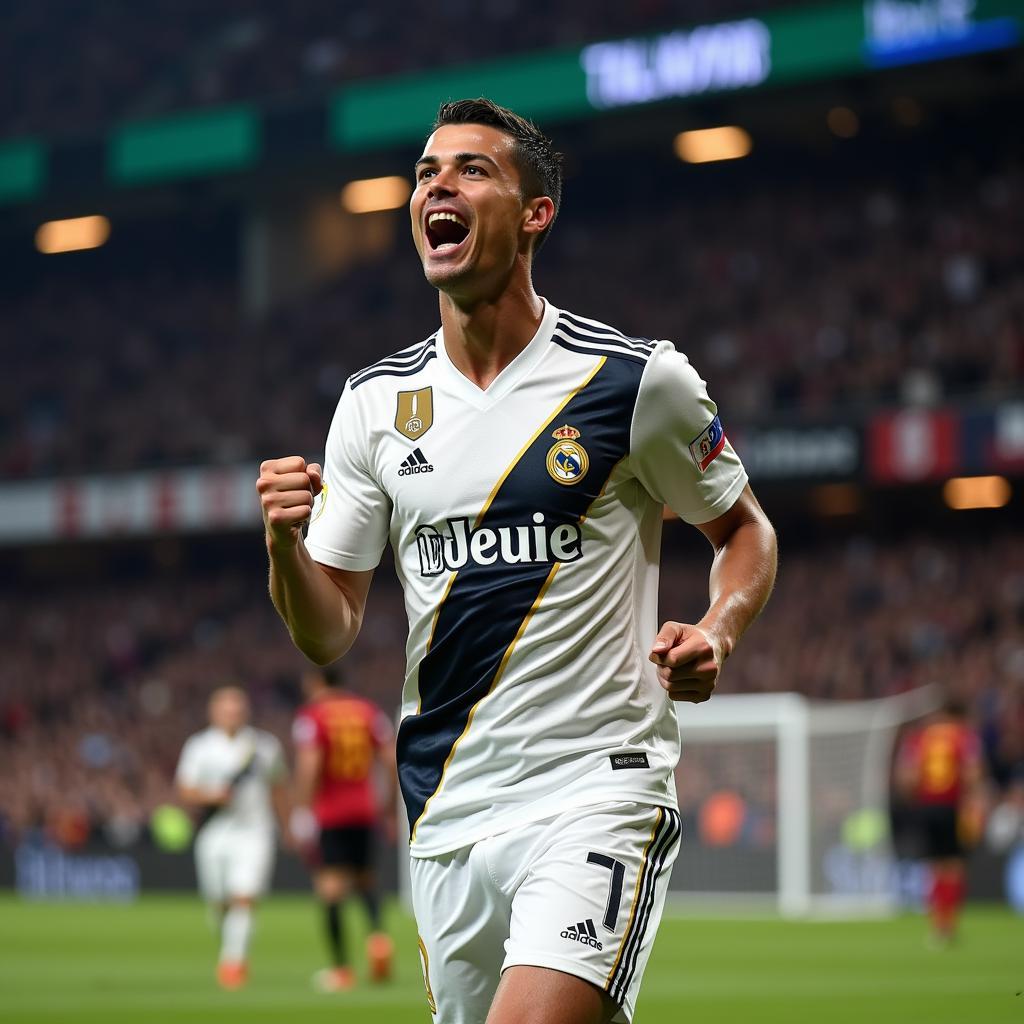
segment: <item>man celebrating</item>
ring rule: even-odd
[[[680,839],[673,776],[680,746],[672,701],[707,701],[726,657],[768,598],[775,574],[775,540],[699,376],[672,344],[631,337],[592,319],[557,309],[532,288],[532,259],[553,225],[563,190],[560,158],[534,124],[483,99],[444,103],[418,162],[410,208],[413,236],[426,278],[440,293],[441,328],[426,339],[351,376],[346,384],[327,441],[326,472],[296,456],[264,462],[259,481],[269,555],[271,595],[297,646],[317,663],[330,662],[347,652],[359,630],[372,573],[390,536],[408,613],[407,671],[397,749],[402,792],[411,823],[412,891],[430,1008],[444,1024],[585,1024],[631,1020]],[[656,631],[659,536],[665,503],[703,532],[714,548],[708,611],[695,625],[668,620]]]
[[[354,985],[355,977],[346,953],[341,916],[342,905],[349,895],[356,892],[366,908],[371,931],[366,945],[372,978],[381,982],[389,976],[392,951],[391,939],[382,931],[380,904],[373,864],[374,831],[379,821],[393,839],[397,809],[397,789],[393,726],[378,706],[341,687],[339,669],[330,667],[306,672],[302,684],[307,703],[298,711],[292,731],[296,748],[295,793],[296,806],[292,814],[292,834],[298,844],[308,848],[316,841],[313,876],[316,895],[323,909],[331,966],[316,975],[316,986],[324,991],[345,991]],[[378,808],[374,774],[375,766],[380,768],[386,793]]]
[[[220,922],[221,945],[217,974],[220,985],[228,989],[240,988],[247,980],[247,954],[252,928],[252,912],[257,899],[266,892],[273,868],[276,841],[274,817],[283,825],[287,819],[286,770],[281,745],[272,734],[248,726],[250,710],[247,695],[235,686],[216,689],[209,699],[209,728],[188,738],[175,773],[181,799],[197,808],[198,822],[195,857],[199,888]]]

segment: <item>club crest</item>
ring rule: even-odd
[[[581,434],[577,429],[568,425],[564,425],[551,433],[556,442],[547,453],[546,464],[549,475],[557,482],[566,486],[578,483],[587,473],[589,466],[589,457],[584,447],[577,442]]]
[[[398,392],[395,428],[403,435],[412,440],[418,440],[429,430],[433,422],[432,387],[428,386],[419,390]]]

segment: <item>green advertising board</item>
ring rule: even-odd
[[[341,150],[359,150],[420,139],[441,101],[483,94],[534,118],[585,117],[609,110],[947,58],[1015,46],[1024,35],[1024,0],[848,0],[829,6],[772,11],[760,16],[677,29],[652,36],[599,42],[583,47],[352,84],[334,94],[329,113],[329,138]]]
[[[33,141],[19,141],[0,144],[0,203],[18,202],[33,198],[42,191],[46,175],[46,150],[43,144]]]
[[[114,134],[108,148],[108,175],[119,184],[136,184],[237,170],[256,164],[261,155],[262,121],[255,106],[239,105],[183,114],[121,126]]]

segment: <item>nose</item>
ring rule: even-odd
[[[429,180],[427,193],[429,198],[440,198],[452,196],[456,193],[455,180],[451,168],[441,168]]]

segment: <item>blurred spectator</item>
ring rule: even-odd
[[[189,578],[60,586],[40,598],[10,590],[0,593],[0,640],[7,655],[0,667],[0,764],[0,837],[42,827],[63,844],[76,845],[92,834],[118,846],[142,835],[153,807],[170,800],[174,762],[184,738],[201,723],[209,690],[232,680],[245,684],[253,699],[255,720],[285,739],[295,699],[294,685],[302,663],[271,607],[263,580],[248,570],[225,567],[213,579]],[[984,731],[987,755],[1004,784],[1024,769],[1024,538],[1001,535],[987,540],[927,540],[878,544],[859,538],[830,560],[827,584],[822,581],[822,553],[788,551],[776,593],[759,623],[729,661],[720,692],[798,691],[817,699],[861,700],[893,694],[933,682],[953,687],[968,701]],[[361,636],[349,659],[349,680],[393,713],[398,709],[404,666],[405,617],[399,589],[388,572],[377,577]],[[674,553],[682,526],[670,527],[662,579],[662,610],[692,622],[706,606],[706,565]],[[720,763],[706,779],[697,758],[681,780],[692,789],[740,787],[749,776],[738,763]]]
[[[633,333],[672,338],[709,380],[727,425],[783,412],[829,415],[884,403],[924,403],[1020,393],[1024,376],[1024,166],[1008,158],[989,171],[949,171],[884,187],[868,182],[760,186],[748,193],[672,197],[647,210],[636,196],[611,223],[606,209],[577,201],[565,213],[535,268],[539,290],[557,303]],[[47,280],[0,311],[0,358],[19,370],[0,379],[0,476],[23,476],[263,458],[287,452],[320,452],[334,407],[348,374],[431,333],[437,322],[436,296],[423,281],[403,232],[393,253],[347,274],[336,286],[252,327],[237,313],[236,285],[202,270],[194,276],[126,273],[105,283]],[[628,274],[610,260],[594,258],[605,246],[630,255]],[[264,397],[273,394],[275,407],[268,416]]]
[[[775,7],[798,5],[794,0],[654,0],[625,4],[611,0],[550,0],[541,6],[534,0],[490,0],[476,5],[463,0],[446,0],[412,14],[408,5],[396,2],[298,0],[276,5],[262,0],[150,0],[146,5],[120,0],[100,4],[70,3],[64,0],[5,3],[0,41],[0,64],[5,68],[5,88],[0,94],[0,137],[28,134],[82,133],[128,117],[155,115],[183,108],[245,100],[266,100],[320,93],[339,82],[478,60],[514,52],[575,45],[604,38],[750,14]]]

